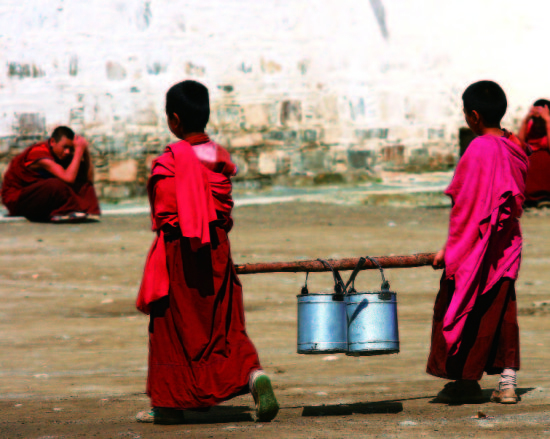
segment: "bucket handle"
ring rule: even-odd
[[[354,282],[356,277],[367,259],[377,266],[380,271],[382,280],[381,288],[382,292],[388,292],[390,288],[390,284],[385,278],[384,274],[383,269],[377,260],[368,256],[360,258],[345,287],[345,291],[349,294],[356,293]],[[348,289],[351,283],[351,287],[348,291]]]
[[[348,294],[351,294],[356,292],[354,283],[356,277],[366,261],[365,257],[361,257],[358,262],[352,273],[345,286],[345,288]],[[348,291],[348,288],[351,283],[351,287]]]
[[[390,287],[390,284],[385,278],[383,269],[377,260],[368,256],[366,256],[366,260],[367,259],[373,263],[379,268],[381,275],[382,279],[381,290],[384,292],[389,291]]]
[[[310,272],[306,272],[306,273],[305,283],[301,290],[301,295],[308,295],[309,293],[308,289],[307,284],[309,273]]]
[[[327,261],[322,259],[318,259],[316,260],[321,262],[328,268],[332,271],[335,285],[334,286],[334,290],[335,294],[341,296],[345,294],[346,292],[346,286],[345,286],[341,277],[338,271],[334,269],[332,265]]]

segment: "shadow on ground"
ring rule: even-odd
[[[250,413],[251,409],[247,407],[231,406],[215,406],[208,410],[200,411],[192,411],[190,410],[185,412],[185,424],[216,424],[229,423],[254,422],[254,419]]]
[[[440,402],[436,397],[429,402],[433,404],[442,404],[455,406],[469,404],[467,405],[476,404],[484,404],[489,402],[494,389],[482,389],[483,395],[483,399],[479,401],[475,402],[461,403],[450,403]],[[516,393],[520,398],[521,402],[521,396],[535,389],[536,388],[531,387],[527,388],[516,388]]]
[[[343,416],[357,414],[378,414],[399,413],[403,411],[403,405],[401,402],[391,401],[380,401],[378,402],[346,404],[314,406],[304,406],[302,414],[303,417],[336,416]]]

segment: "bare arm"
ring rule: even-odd
[[[87,178],[90,183],[93,183],[94,179],[94,169],[90,154],[88,148],[86,148],[84,153],[83,158],[84,163],[87,163],[88,167],[88,171]]]
[[[535,107],[532,107],[526,116],[523,120],[518,134],[518,138],[523,142],[526,142],[528,125],[530,120],[535,114],[537,112]]]
[[[81,163],[82,157],[86,150],[87,144],[83,138],[77,136],[74,141],[75,145],[75,151],[71,162],[66,169],[52,160],[44,159],[37,162],[36,166],[45,170],[54,176],[71,185],[76,179]]]
[[[546,107],[542,107],[539,111],[539,116],[545,121],[546,129],[546,133],[549,143],[550,141],[550,111],[547,105]]]

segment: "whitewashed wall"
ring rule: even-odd
[[[471,82],[483,78],[498,80],[508,92],[511,110],[508,124],[536,98],[550,95],[545,47],[550,3],[531,0],[520,2],[509,0],[290,0],[0,0],[0,140],[0,155],[13,146],[14,138],[43,128],[47,131],[59,124],[69,124],[100,141],[106,135],[113,150],[123,152],[146,135],[146,141],[164,142],[167,138],[163,110],[164,92],[173,83],[190,77],[209,85],[214,108],[210,130],[221,140],[236,147],[261,143],[259,133],[288,126],[300,129],[314,128],[322,131],[322,141],[333,146],[358,144],[357,129],[389,129],[387,141],[421,145],[433,133],[441,133],[448,147],[454,146],[457,128],[462,124],[460,93]],[[384,39],[371,5],[382,2],[389,37]],[[282,104],[286,99],[298,115],[281,120]]]

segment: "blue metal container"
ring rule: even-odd
[[[328,294],[301,294],[297,296],[298,300],[298,320],[297,353],[304,354],[344,353],[348,351],[346,307],[343,295],[330,293]]]
[[[399,352],[399,342],[396,293],[385,290],[377,292],[353,292],[345,295],[345,301],[348,325],[348,348],[347,355],[354,356],[364,356],[390,354]]]

